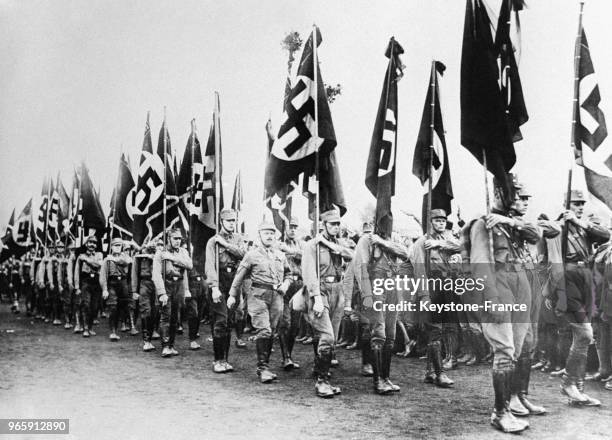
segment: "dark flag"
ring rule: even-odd
[[[506,200],[512,194],[511,185],[507,178],[507,174],[517,161],[513,143],[522,138],[519,128],[528,118],[522,91],[518,69],[514,54],[515,49],[510,38],[510,16],[512,8],[516,12],[521,8],[522,2],[515,0],[503,0],[498,23],[496,27],[492,24],[482,0],[467,0],[461,64],[461,143],[482,165],[486,156],[487,169],[504,185]],[[495,39],[492,34],[491,27],[497,28]]]
[[[346,209],[337,165],[333,151],[337,144],[328,102],[315,50],[322,42],[320,31],[316,27],[304,47],[296,78],[291,89],[289,99],[285,99],[283,121],[273,145],[266,165],[265,182],[265,198],[267,199],[282,191],[284,187],[297,179],[303,173],[304,193],[314,194],[315,189],[307,186],[315,172],[315,160],[318,155],[319,169],[320,210],[324,210],[336,206],[343,215]],[[314,64],[317,63],[316,78]]]
[[[579,52],[575,54],[579,58],[578,73],[578,80],[574,113],[575,124],[573,143],[576,163],[584,168],[585,178],[588,191],[612,210],[612,142],[606,141],[608,136],[605,116],[600,106],[601,97],[591,57],[588,42],[583,28],[576,47]]]
[[[403,67],[400,56],[404,51],[401,45],[392,37],[384,54],[389,60],[383,84],[383,88],[374,126],[366,169],[365,184],[372,195],[377,198],[376,211],[376,233],[390,239],[393,226],[393,218],[391,210],[391,198],[395,193],[395,182],[398,104],[397,84],[403,74]]]
[[[2,262],[10,258],[15,252],[16,245],[13,240],[13,231],[15,212],[15,208],[13,210],[8,223],[4,234],[1,239],[0,262]]]
[[[50,178],[46,177],[43,182],[43,185],[41,193],[41,199],[36,220],[35,231],[36,238],[40,245],[45,247],[48,243],[48,238],[47,233],[49,208],[52,190],[52,183]]]
[[[222,148],[220,132],[219,106],[218,95],[216,95],[215,108],[213,115],[213,122],[211,126],[203,158],[203,186],[201,198],[201,209],[199,216],[203,224],[214,231],[216,230],[217,220],[215,216],[224,206],[224,201],[222,181]]]
[[[111,202],[110,224],[111,226],[110,238],[116,237],[120,237],[125,240],[131,240],[132,236],[133,216],[133,203],[135,183],[127,160],[124,154],[122,154],[119,163],[117,181],[112,195]]]
[[[80,193],[80,179],[77,170],[74,168],[72,183],[72,190],[70,196],[68,223],[68,228],[66,231],[68,235],[68,240],[80,247],[80,231],[82,231],[82,218],[81,213],[82,207]]]
[[[13,242],[19,247],[23,248],[23,253],[30,246],[34,244],[34,239],[32,215],[32,199],[30,199],[17,218],[13,226],[12,233]]]
[[[243,234],[245,233],[245,226],[244,219],[242,215],[243,194],[242,190],[241,179],[241,175],[240,170],[236,176],[234,187],[234,190],[232,198],[231,207],[234,210],[238,213],[238,222],[236,230]]]
[[[449,216],[451,212],[451,202],[453,195],[441,108],[440,104],[439,81],[438,75],[442,75],[445,69],[444,64],[436,61],[433,65],[423,111],[421,123],[413,159],[413,174],[418,177],[425,189],[425,194],[423,198],[422,219],[422,226],[426,232],[428,223],[428,203],[430,168],[430,158],[432,171],[431,190],[431,209],[443,209]]]
[[[142,244],[147,237],[151,238],[148,233],[146,222],[152,205],[158,198],[163,197],[163,186],[164,166],[163,162],[158,155],[153,153],[152,142],[149,119],[149,114],[147,114],[143,144],[139,162],[134,211],[133,232],[133,236],[136,243]]]
[[[58,189],[59,181],[59,172],[54,186],[52,181],[51,183],[50,200],[48,213],[47,228],[47,234],[49,242],[55,244],[58,239],[59,241],[59,226],[60,222],[59,218],[60,212],[60,206],[59,187]]]
[[[64,186],[60,179],[58,174],[56,189],[58,196],[59,201],[58,210],[58,239],[64,239],[66,235],[68,227],[68,221],[70,213],[70,199]]]
[[[79,223],[82,229],[77,236],[80,240],[77,240],[77,247],[83,246],[84,239],[91,235],[96,235],[99,240],[99,247],[101,250],[101,241],[102,237],[106,231],[106,220],[98,195],[94,187],[87,168],[84,163],[81,163],[80,170],[80,211],[77,216],[80,216]]]

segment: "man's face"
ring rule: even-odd
[[[273,244],[275,237],[275,232],[271,230],[261,230],[263,231],[259,231],[260,238],[262,243],[265,247],[269,247]]]
[[[334,237],[338,236],[338,235],[340,231],[340,222],[324,222],[325,229],[327,233],[329,236]]]
[[[221,221],[223,229],[229,233],[233,233],[235,230],[236,224],[236,220],[234,219],[226,219],[228,220],[223,220]]]
[[[438,217],[431,220],[434,231],[438,233],[442,233],[446,229],[447,219],[442,217]]]
[[[530,197],[526,196],[519,196],[519,197],[516,203],[516,211],[521,215],[525,215],[528,209],[530,200]]]
[[[296,235],[297,227],[296,225],[290,225],[287,231],[286,232],[287,237],[290,239],[294,239]]]
[[[585,202],[581,201],[574,201],[570,202],[570,210],[574,212],[577,218],[581,218],[584,212],[584,210]]]
[[[120,243],[116,243],[118,244],[113,244],[111,247],[111,252],[114,254],[119,254],[122,252],[123,248],[122,244]]]
[[[178,249],[180,248],[182,239],[180,234],[176,233],[173,233],[170,237],[170,244],[172,249]]]
[[[96,243],[90,241],[88,242],[87,243],[87,250],[90,252],[94,252],[96,248]]]
[[[56,254],[59,256],[64,254],[65,250],[66,249],[62,246],[58,246],[57,248],[56,246]]]

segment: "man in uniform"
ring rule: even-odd
[[[191,258],[185,248],[181,247],[182,237],[180,230],[172,229],[168,234],[168,243],[165,249],[158,249],[153,259],[152,276],[159,302],[161,315],[160,324],[160,330],[162,342],[162,357],[178,355],[178,351],[174,348],[178,317],[178,311],[182,293],[186,299],[191,297],[186,271],[191,270],[193,266]]]
[[[26,313],[27,317],[33,316],[35,305],[35,300],[33,284],[31,274],[32,265],[34,264],[34,260],[36,255],[34,246],[30,246],[27,253],[21,257],[19,264],[19,277],[20,277],[23,295],[25,299]]]
[[[397,311],[386,309],[385,305],[398,305],[402,299],[395,284],[393,288],[380,292],[373,290],[373,284],[380,280],[391,279],[395,281],[396,277],[412,276],[407,248],[403,245],[390,240],[386,240],[377,234],[369,233],[363,235],[358,241],[352,266],[356,283],[359,289],[359,301],[353,301],[353,307],[366,318],[361,322],[369,324],[363,329],[367,334],[362,340],[362,366],[368,365],[368,358],[372,368],[373,385],[376,393],[384,395],[400,391],[400,387],[392,383],[390,379],[390,369],[392,357],[392,352],[395,342]],[[367,369],[362,367],[363,376],[369,376]],[[369,350],[363,346],[369,344]]]
[[[301,271],[301,264],[303,243],[296,238],[296,233],[299,223],[297,217],[292,217],[287,230],[285,240],[281,242],[279,248],[285,255],[291,269],[292,282],[287,291],[283,296],[284,300],[283,312],[279,321],[278,330],[279,343],[283,359],[283,366],[285,370],[297,369],[300,365],[292,360],[292,352],[298,328],[300,316],[300,312],[293,312],[290,302],[293,295],[303,287],[303,283]]]
[[[225,209],[220,212],[220,226],[217,234],[208,240],[206,247],[205,271],[211,294],[212,329],[214,358],[213,369],[214,373],[224,373],[233,371],[233,367],[228,362],[228,358],[231,339],[231,324],[227,306],[228,295],[239,264],[245,254],[244,242],[239,234],[235,233],[237,215],[235,211],[230,209]]]
[[[95,251],[98,243],[96,236],[89,236],[86,241],[86,252],[79,255],[75,262],[74,275],[74,284],[76,288],[76,295],[81,296],[80,300],[81,308],[77,313],[81,313],[82,322],[84,327],[83,332],[83,338],[97,335],[93,329],[93,323],[98,311],[101,300],[101,290],[99,282],[99,273],[103,258],[101,253]]]
[[[602,244],[610,239],[610,233],[606,228],[582,217],[586,200],[582,191],[572,190],[570,194],[570,209],[563,212],[561,216],[561,222],[567,229],[567,244],[560,243],[559,248],[565,249],[563,273],[550,297],[545,300],[546,307],[554,307],[571,329],[572,335],[572,341],[565,367],[566,372],[561,387],[561,392],[568,397],[569,405],[586,406],[600,406],[600,401],[583,393],[586,370],[588,346],[593,342],[593,332],[591,322],[592,314],[594,309],[592,288],[593,278],[592,271],[589,266],[594,244]],[[553,251],[549,245],[549,252]]]
[[[152,263],[157,247],[155,242],[151,240],[144,245],[141,253],[134,255],[132,264],[131,277],[131,290],[133,298],[137,297],[141,321],[141,328],[143,339],[143,351],[148,352],[156,349],[152,344],[152,336],[158,313],[158,304],[155,290],[155,286],[152,280]]]
[[[61,325],[60,315],[61,301],[58,286],[58,282],[57,277],[59,261],[59,253],[63,253],[64,247],[60,241],[57,245],[62,247],[58,250],[55,244],[49,244],[48,249],[49,253],[42,261],[39,267],[37,277],[37,281],[39,288],[45,291],[45,299],[46,317],[45,322],[52,321],[52,325]]]
[[[269,359],[272,346],[272,339],[283,310],[283,296],[287,291],[292,282],[291,269],[285,255],[274,247],[276,230],[274,224],[264,222],[258,227],[260,244],[247,252],[240,264],[230,288],[226,307],[230,310],[235,306],[241,291],[243,280],[248,276],[251,280],[251,287],[248,293],[248,311],[253,326],[256,331],[255,339],[257,352],[257,373],[262,383],[271,383],[277,376],[269,370]]]
[[[424,324],[428,339],[427,350],[427,368],[424,381],[445,388],[452,387],[454,383],[445,373],[442,358],[442,340],[445,324],[452,322],[450,313],[442,312],[420,311],[420,304],[426,303],[437,304],[446,304],[452,302],[452,292],[444,289],[445,280],[451,275],[451,256],[460,252],[460,243],[447,228],[447,213],[442,209],[432,209],[429,218],[433,232],[422,236],[413,244],[413,253],[414,275],[416,279],[426,280],[413,298],[417,300],[418,319]],[[427,261],[427,251],[429,251],[429,261]]]
[[[110,332],[109,339],[114,342],[120,339],[117,332],[119,322],[125,320],[129,312],[129,304],[130,298],[127,279],[129,267],[131,263],[131,259],[128,255],[123,253],[123,239],[116,237],[111,240],[110,249],[110,253],[104,258],[100,272],[99,279],[102,292],[102,297],[106,302],[109,309],[109,322]]]
[[[315,355],[314,373],[316,377],[315,390],[318,397],[329,398],[341,392],[339,387],[332,386],[329,382],[329,369],[332,364],[333,352],[344,307],[344,301],[342,281],[343,259],[352,260],[353,252],[337,243],[340,230],[340,213],[336,210],[329,210],[320,215],[322,232],[307,243],[304,249],[302,260],[302,275],[309,295],[308,308],[308,319],[313,329],[313,347]]]
[[[57,271],[58,288],[60,295],[63,308],[65,323],[63,328],[67,329],[73,328],[71,323],[73,310],[72,307],[72,294],[74,289],[73,278],[73,271],[74,255],[71,249],[67,253],[62,253],[58,255],[58,264]],[[75,326],[76,328],[78,324],[78,318]]]
[[[19,303],[20,296],[21,290],[21,280],[19,274],[19,270],[20,262],[16,259],[15,255],[11,255],[7,262],[8,264],[9,290],[10,299],[12,302],[11,310],[16,314],[20,314]]]
[[[196,341],[199,334],[200,323],[202,316],[205,296],[208,292],[207,284],[204,279],[204,264],[198,264],[194,261],[193,269],[188,272],[189,289],[191,293],[191,298],[186,298],[185,305],[188,327],[188,335],[190,342],[190,350],[199,350],[200,344]]]
[[[43,259],[41,255],[42,255],[43,250],[41,249],[37,251],[30,267],[30,277],[32,285],[32,306],[35,312],[34,313],[35,319],[43,319],[44,310],[43,299],[43,293],[38,284],[37,279],[38,274],[38,270]]]
[[[541,236],[538,227],[534,224],[513,216],[512,211],[516,206],[518,198],[516,192],[521,187],[511,173],[508,177],[513,184],[513,192],[506,197],[510,200],[504,201],[501,185],[495,180],[495,191],[494,206],[491,213],[473,222],[470,231],[470,261],[473,275],[483,283],[483,306],[489,306],[482,314],[482,330],[494,353],[492,372],[495,398],[494,410],[491,416],[491,425],[504,432],[520,432],[529,426],[529,422],[515,418],[508,408],[515,362],[521,352],[524,340],[531,328],[530,321],[531,287],[525,271],[524,243],[537,243]],[[498,306],[519,305],[519,311],[500,310]]]

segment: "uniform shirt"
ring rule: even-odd
[[[157,250],[153,258],[152,269],[152,279],[158,296],[166,294],[164,274],[166,278],[175,277],[182,277],[183,292],[188,290],[188,280],[186,276],[183,276],[185,270],[191,270],[193,266],[192,260],[187,250],[183,248],[168,250]],[[173,254],[177,261],[164,260],[162,257],[163,252],[168,252]],[[165,267],[165,274],[164,271],[164,265]]]
[[[38,269],[42,260],[43,259],[39,257],[35,257],[33,260],[29,270],[30,278],[33,282],[36,282],[37,275],[38,271]]]
[[[35,259],[28,254],[23,255],[20,260],[19,272],[19,276],[23,279],[28,278],[32,279],[31,274],[31,268],[34,262],[33,260]]]
[[[109,277],[119,277],[126,278],[131,260],[131,258],[126,254],[123,253],[118,256],[112,257],[110,255],[104,258],[101,269],[100,268],[99,280],[102,290],[107,290]]]
[[[139,290],[139,284],[140,280],[145,279],[152,280],[152,265],[153,261],[154,253],[145,253],[143,254],[138,254],[134,256],[132,262],[131,279],[131,283],[130,287],[132,293],[137,293]]]
[[[524,252],[524,243],[536,244],[541,236],[540,230],[535,224],[515,217],[515,228],[504,225],[497,225],[492,232],[493,237],[494,259],[491,259],[489,240],[489,233],[484,218],[480,218],[472,223],[470,230],[470,265],[473,276],[484,280],[484,286],[483,295],[485,300],[497,301],[499,297],[497,292],[494,262],[507,262],[514,259],[516,252]],[[514,244],[518,245],[516,249]]]
[[[567,241],[566,262],[587,262],[593,251],[593,244],[600,244],[606,242],[610,237],[610,233],[606,228],[587,220],[588,224],[586,230],[580,227],[571,222],[568,222],[568,234]]]
[[[218,258],[220,269],[224,270],[229,266],[236,268],[245,255],[246,251],[242,237],[238,234],[229,234],[221,232],[215,236],[220,236],[236,248],[236,254],[227,249],[219,244],[218,247]],[[212,239],[207,242],[206,249],[205,273],[208,283],[211,288],[219,286],[219,280],[216,254],[216,243]]]
[[[317,296],[321,294],[321,286],[317,277],[316,256],[316,249],[319,248],[319,272],[322,284],[324,282],[324,278],[328,276],[335,276],[338,283],[342,275],[343,258],[341,255],[332,253],[330,249],[325,244],[321,243],[317,246],[316,240],[314,239],[306,243],[303,253],[302,262],[302,274],[305,285],[311,297]],[[329,241],[337,243],[337,240],[325,235],[325,238]]]
[[[237,296],[237,292],[246,276],[250,276],[251,282],[270,285],[274,286],[278,286],[286,280],[291,280],[291,269],[285,255],[280,250],[272,248],[266,248],[262,244],[247,252],[240,264],[231,286],[229,294],[232,296]]]
[[[412,260],[414,267],[414,275],[417,279],[421,278],[426,279],[435,272],[442,272],[443,274],[451,271],[450,257],[454,254],[461,253],[461,247],[460,242],[448,229],[440,233],[434,231],[429,238],[428,234],[419,237],[412,247]],[[439,247],[429,249],[429,264],[430,274],[426,274],[427,262],[427,251],[425,248],[425,241],[429,239],[438,240],[441,242]],[[419,283],[419,290],[416,294],[417,299],[429,295],[427,283]]]
[[[80,254],[76,261],[74,271],[74,284],[76,288],[80,288],[81,278],[89,280],[98,279],[100,267],[103,260],[102,254],[98,252],[94,252],[93,254]]]
[[[59,263],[57,269],[57,277],[59,286],[63,289],[67,287],[71,289],[73,288],[73,263],[74,259],[73,255],[68,257],[60,258]]]
[[[53,282],[52,269],[49,268],[49,264],[54,257],[50,256],[44,256],[41,260],[40,264],[38,266],[36,273],[36,282],[39,288],[44,288],[47,283],[51,284]]]
[[[290,267],[291,267],[292,275],[296,276],[301,277],[301,267],[302,255],[304,244],[301,240],[290,239],[286,238],[283,242],[280,249],[284,252]]]

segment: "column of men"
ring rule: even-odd
[[[381,396],[399,392],[401,387],[391,381],[391,362],[398,327],[407,347],[411,347],[408,334],[423,328],[426,342],[426,366],[424,381],[445,389],[455,385],[445,372],[461,364],[472,365],[491,357],[494,403],[490,423],[503,432],[520,432],[529,426],[525,416],[544,414],[546,409],[527,398],[534,357],[542,343],[540,317],[552,309],[559,323],[571,330],[572,340],[562,377],[561,391],[571,406],[597,406],[601,403],[584,392],[587,351],[593,340],[592,321],[598,325],[599,378],[612,383],[611,345],[612,287],[604,282],[593,288],[592,257],[596,245],[603,280],[612,279],[612,247],[601,245],[610,239],[609,230],[583,217],[585,200],[581,191],[571,191],[571,206],[553,222],[542,217],[535,223],[525,219],[531,196],[515,176],[511,175],[513,193],[508,197],[496,181],[492,212],[469,222],[460,234],[448,230],[447,213],[438,208],[429,212],[430,232],[409,244],[400,237],[367,230],[352,246],[339,237],[341,220],[338,210],[321,212],[321,227],[308,242],[295,237],[299,221],[292,217],[282,241],[273,223],[260,224],[254,246],[248,250],[243,237],[236,232],[236,211],[221,210],[219,232],[207,242],[204,270],[195,267],[178,229],[169,231],[167,243],[150,241],[135,256],[125,253],[121,239],[112,239],[109,255],[103,259],[94,236],[87,239],[85,252],[76,257],[59,242],[39,258],[31,251],[23,257],[14,277],[14,261],[3,277],[20,282],[28,311],[89,337],[95,335],[94,324],[104,300],[110,312],[110,340],[118,341],[118,323],[129,321],[134,329],[134,304],[137,299],[144,351],[155,350],[152,341],[158,329],[161,336],[163,358],[178,354],[175,345],[180,309],[185,301],[191,350],[199,348],[197,340],[202,309],[208,301],[214,357],[212,368],[216,374],[233,371],[229,356],[232,327],[240,338],[244,322],[240,314],[247,310],[255,333],[256,357],[254,368],[262,384],[279,379],[269,362],[274,340],[278,335],[284,371],[300,368],[293,358],[293,347],[300,321],[305,317],[313,332],[313,370],[315,395],[328,399],[341,393],[340,387],[330,384],[330,368],[338,365],[337,352],[343,314],[346,328],[354,333],[354,345],[362,348],[361,374],[373,378],[373,390]],[[441,281],[458,277],[484,280],[483,289],[458,294],[445,283],[420,283],[414,292],[401,291],[397,286],[378,294],[373,287],[398,277]],[[423,311],[417,304],[449,305],[455,303],[480,305],[482,311],[458,313]],[[393,305],[405,300],[417,303],[416,312],[400,317]],[[484,305],[524,304],[519,312]],[[562,228],[567,229],[567,245],[562,243]],[[13,310],[18,310],[19,303],[16,295]]]

